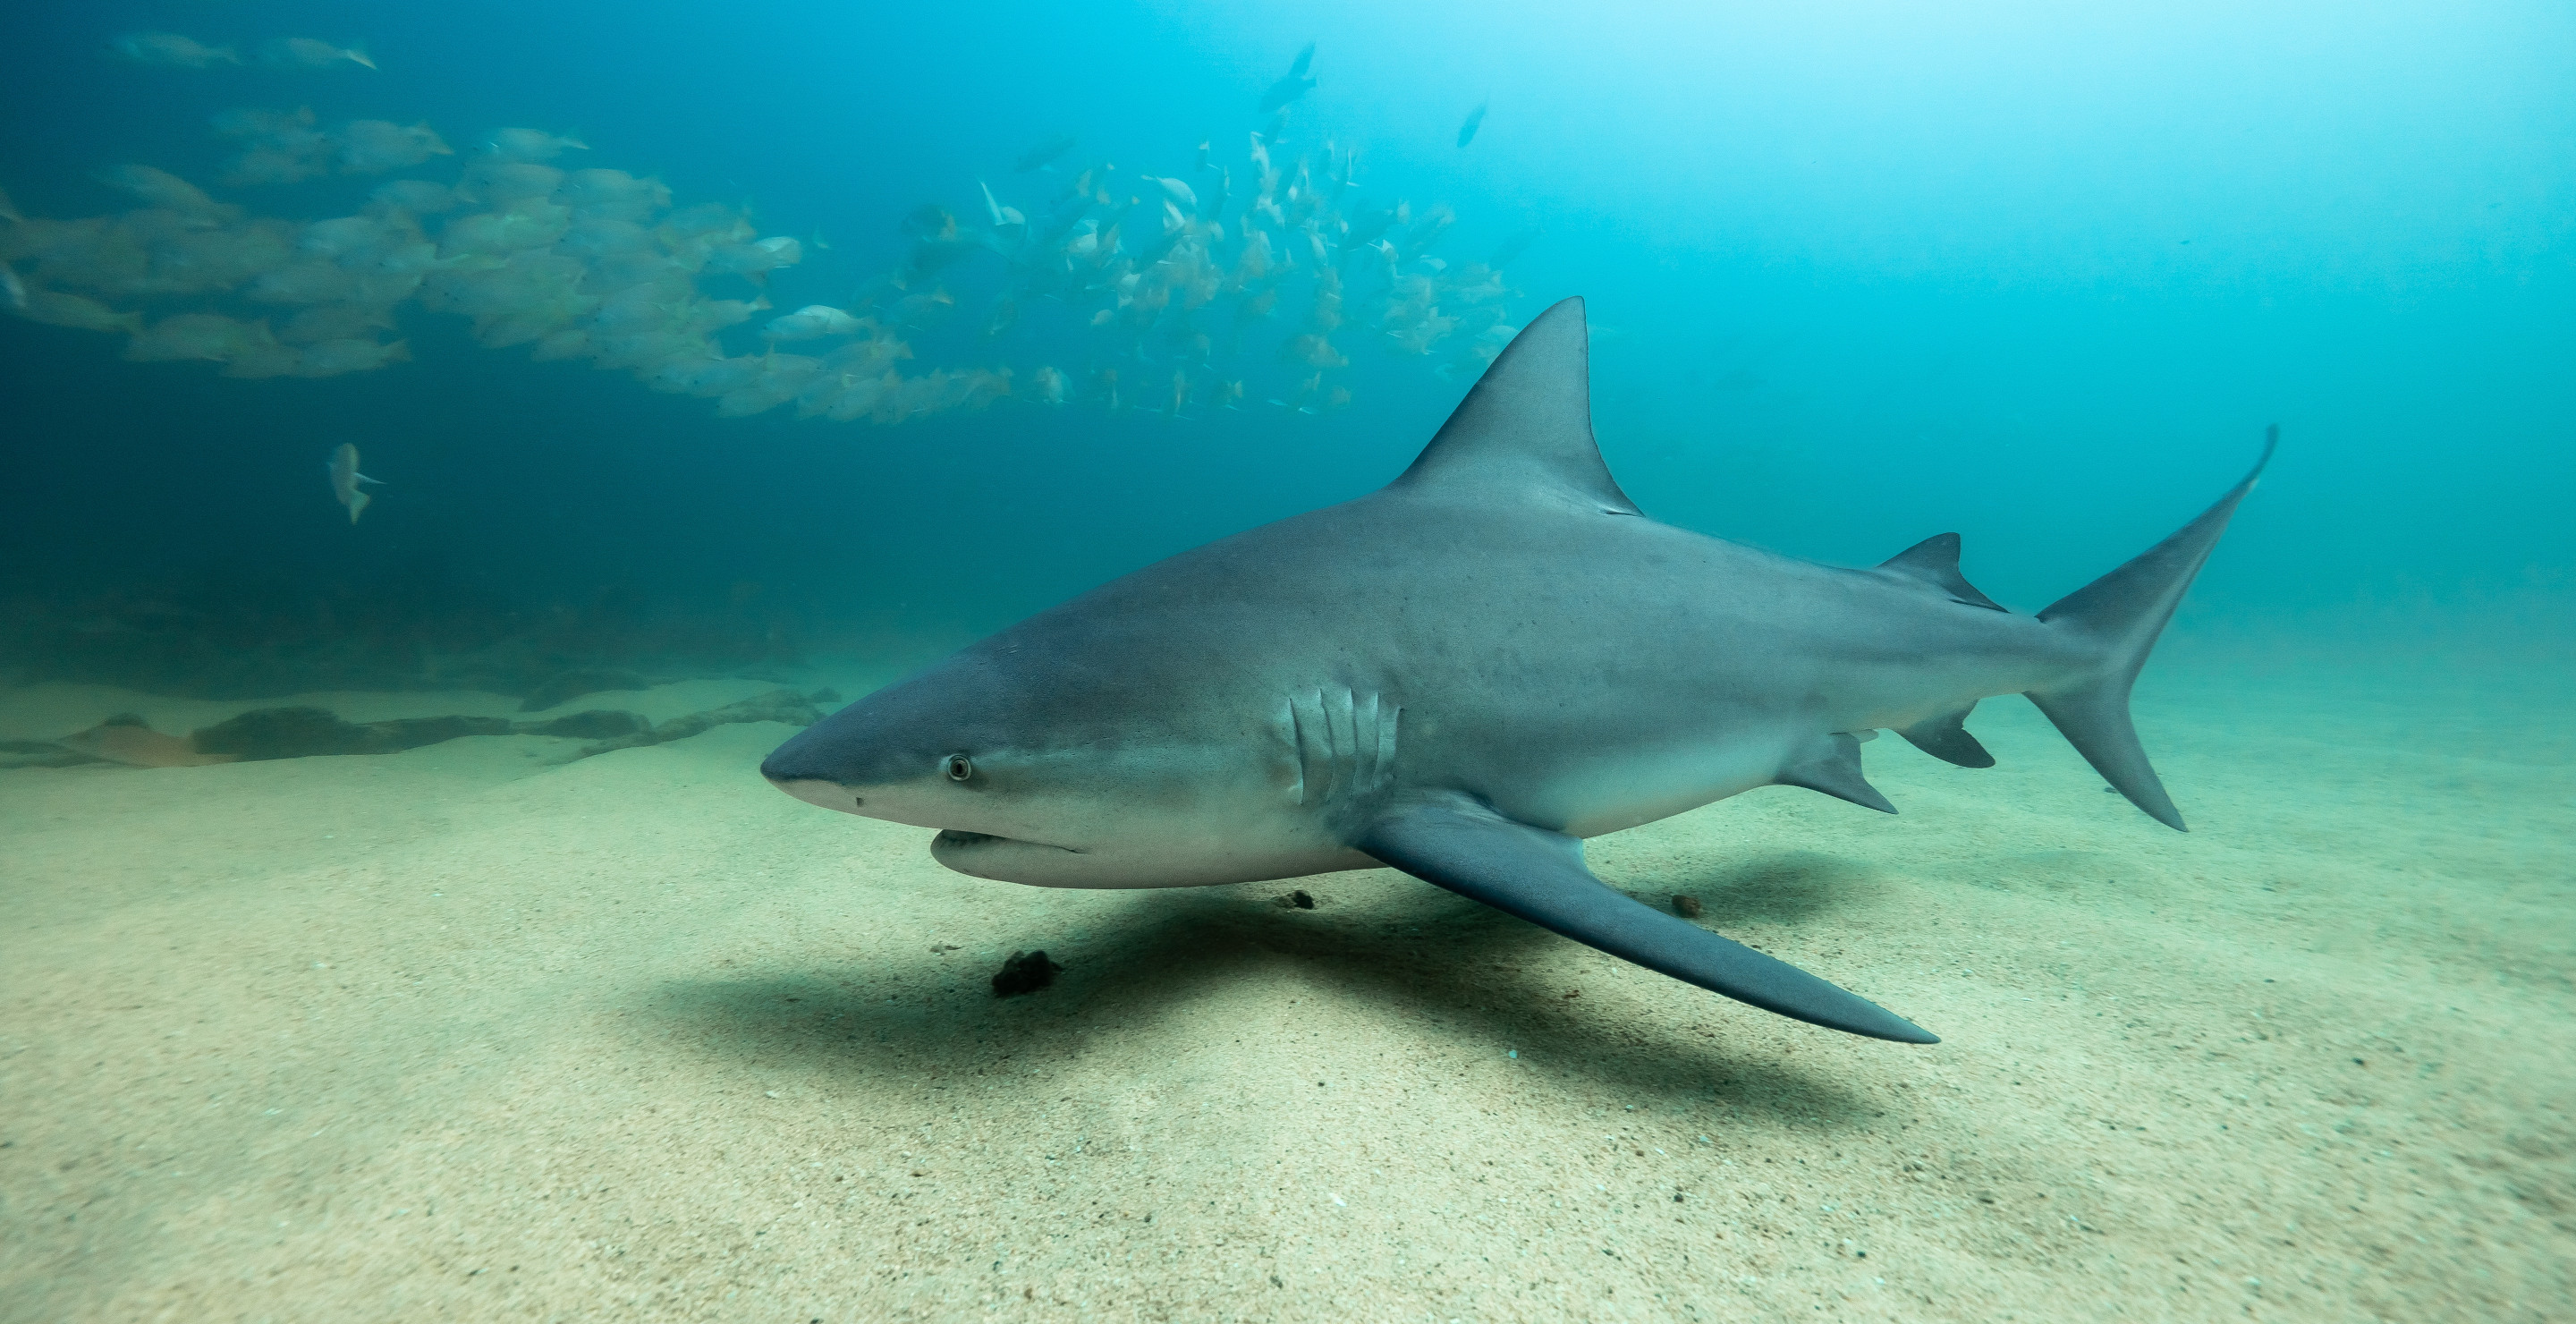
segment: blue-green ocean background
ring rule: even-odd
[[[1239,155],[1260,94],[1310,39],[1319,86],[1298,109],[1290,151],[1332,140],[1361,150],[1363,194],[1458,209],[1442,254],[1465,261],[1532,225],[1545,234],[1510,270],[1514,324],[1566,294],[1591,301],[1597,427],[1614,472],[1654,516],[1825,561],[1871,562],[1943,529],[1964,533],[1971,579],[2010,605],[2034,609],[2160,538],[2236,478],[2277,421],[2282,457],[2197,589],[2185,628],[2274,639],[2489,648],[2563,642],[2576,589],[2576,63],[2576,12],[2543,3],[2085,6],[1844,2],[1797,6],[1161,3],[1076,5],[123,3],[29,6],[0,21],[0,182],[28,215],[82,216],[126,207],[92,172],[132,160],[209,181],[224,150],[205,122],[226,106],[313,106],[322,119],[429,120],[464,151],[496,125],[575,129],[595,148],[574,163],[660,174],[681,201],[750,202],[765,233],[831,238],[777,282],[779,306],[838,301],[901,258],[900,217],[927,200],[971,209],[978,179],[1037,193],[1011,158],[1057,132],[1132,170],[1183,173],[1203,138]],[[1355,353],[1353,408],[1318,418],[1263,406],[1187,419],[1013,403],[886,428],[771,415],[734,421],[611,372],[476,347],[460,321],[409,310],[414,362],[329,380],[226,381],[203,364],[124,363],[110,337],[0,318],[0,598],[31,612],[166,599],[213,617],[390,621],[617,606],[832,647],[934,650],[1190,545],[1369,489],[1400,470],[1466,388],[1416,361]],[[144,28],[241,43],[287,34],[365,41],[381,71],[138,68],[105,56],[113,35]],[[257,213],[314,219],[350,212],[373,179],[217,192]],[[909,366],[1083,360],[1079,348],[978,345],[969,318]],[[345,440],[388,485],[355,527],[329,499],[320,461]],[[1474,144],[1453,145],[1463,114],[1491,100]]]

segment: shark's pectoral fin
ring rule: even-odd
[[[1814,790],[1892,815],[1898,811],[1863,775],[1858,738],[1848,733],[1835,733],[1803,760],[1779,772],[1773,783]]]
[[[1354,844],[1359,850],[1409,874],[1639,965],[1772,1012],[1828,1028],[1899,1042],[1934,1043],[1937,1037],[1876,1005],[1809,973],[1647,906],[1603,884],[1585,867],[1579,840],[1507,819],[1469,797],[1451,793],[1400,800],[1364,830]]]
[[[1976,738],[1965,730],[1963,724],[1976,705],[1972,702],[1954,711],[1934,716],[1899,730],[1898,734],[1924,753],[1961,767],[1984,768],[1995,766],[1996,760]]]

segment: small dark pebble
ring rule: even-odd
[[[1000,971],[992,977],[992,986],[997,997],[1009,997],[1036,991],[1050,985],[1063,967],[1051,961],[1043,950],[1032,952],[1015,951],[1005,961]]]
[[[1315,897],[1301,889],[1276,898],[1276,904],[1283,908],[1290,908],[1311,910],[1316,906]]]
[[[2107,785],[2101,788],[2101,793],[2112,794],[2118,794],[2117,788]]]
[[[1702,903],[1695,897],[1676,893],[1671,899],[1671,907],[1676,914],[1686,918],[1699,918],[1703,912]]]

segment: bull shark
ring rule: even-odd
[[[1646,519],[1608,472],[1589,425],[1587,333],[1580,299],[1566,299],[1521,330],[1409,468],[1382,490],[1202,546],[1073,598],[861,699],[778,746],[761,770],[780,789],[824,808],[937,830],[930,853],[947,868],[978,877],[1051,887],[1150,888],[1225,884],[1388,866],[1655,971],[1799,1021],[1896,1042],[1939,1042],[1916,1024],[1830,982],[1611,889],[1585,867],[1582,842],[1771,784],[1806,788],[1887,813],[1896,809],[1862,774],[1861,741],[1884,728],[1952,765],[1990,767],[1995,760],[1962,724],[1982,698],[2027,695],[2113,788],[2161,824],[2184,828],[2130,721],[2128,695],[2154,642],[2273,451],[2275,428],[2254,471],[2178,533],[2034,616],[2006,610],[1963,578],[1957,534],[1930,537],[1875,568],[1831,567],[1697,534]]]

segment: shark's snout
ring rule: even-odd
[[[790,796],[821,807],[854,813],[863,812],[865,797],[859,787],[867,785],[865,759],[857,756],[865,749],[824,729],[839,724],[831,717],[787,740],[764,759],[760,768],[761,776]]]
[[[796,798],[821,807],[855,813],[864,808],[864,798],[828,778],[800,775],[771,773],[764,767],[764,776],[777,788]]]

